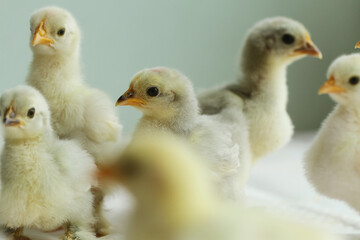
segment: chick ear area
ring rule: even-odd
[[[179,98],[175,92],[171,90],[169,94],[169,97],[171,102],[175,102],[179,100]]]

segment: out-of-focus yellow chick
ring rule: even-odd
[[[236,103],[232,104],[234,109],[229,108],[218,114],[210,116],[202,115],[198,114],[198,104],[191,81],[184,75],[177,70],[164,67],[156,67],[158,68],[145,69],[136,74],[131,82],[130,87],[117,101],[117,105],[131,105],[143,112],[143,116],[140,120],[135,131],[135,136],[148,131],[155,131],[166,132],[174,134],[188,140],[196,148],[211,167],[212,170],[218,178],[220,191],[227,197],[234,199],[241,198],[243,187],[249,173],[251,156],[248,141],[247,130],[239,127],[238,123],[244,120],[243,115],[233,114],[235,109],[240,107]]]
[[[302,224],[270,214],[260,210],[245,209],[238,205],[225,201],[217,195],[212,188],[211,179],[204,163],[187,143],[171,135],[167,135],[149,131],[146,135],[137,135],[125,150],[119,162],[111,168],[104,171],[101,175],[111,176],[123,184],[132,194],[136,200],[135,210],[129,225],[126,239],[131,240],[259,240],[332,240],[337,238]]]
[[[46,101],[39,91],[29,86],[19,86],[3,93],[0,99],[0,108],[3,131],[5,141],[1,157],[1,171],[2,189],[0,199],[0,225],[16,230],[10,238],[18,240],[27,238],[23,236],[23,228],[36,228],[46,231],[52,230],[62,226],[67,230],[63,239],[83,239],[96,239],[90,231],[91,226],[95,220],[93,216],[93,197],[90,189],[92,185],[96,183],[94,177],[96,167],[92,158],[78,143],[72,140],[60,140],[53,132],[50,122],[50,112]]]
[[[119,151],[120,138],[119,138],[122,126],[120,125],[112,102],[106,94],[96,89],[90,88],[83,80],[79,57],[80,53],[80,39],[81,35],[79,27],[73,16],[65,10],[57,7],[47,7],[37,11],[31,16],[30,23],[31,32],[30,41],[30,46],[33,53],[33,58],[27,78],[27,83],[37,89],[44,95],[48,102],[50,107],[52,118],[52,124],[56,133],[63,139],[77,139],[82,145],[95,159],[96,165],[102,165],[107,163],[118,157]],[[107,224],[101,213],[101,206],[103,195],[102,190],[96,189],[96,206],[98,215],[97,218],[101,220],[96,227],[99,235],[103,235],[107,233]]]
[[[216,114],[227,108],[234,108],[231,104],[234,102],[240,102],[244,106],[233,110],[234,114],[243,114],[247,121],[248,125],[241,128],[248,129],[249,133],[253,163],[262,157],[284,146],[290,139],[293,133],[293,125],[286,109],[288,99],[287,78],[286,79],[287,66],[299,59],[309,55],[321,58],[321,52],[311,40],[308,32],[302,24],[292,19],[284,17],[275,17],[262,20],[249,30],[245,40],[241,55],[241,68],[242,74],[237,83],[227,85],[202,92],[198,97],[202,114]],[[232,101],[223,101],[225,96],[227,98],[231,97]],[[243,124],[243,121],[237,124]]]
[[[360,191],[358,187],[360,184],[360,110],[359,106],[360,102],[360,54],[352,54],[338,57],[330,66],[327,75],[328,79],[319,90],[319,94],[328,94],[337,104],[333,111],[329,115],[323,124],[305,157],[305,167],[307,171],[307,176],[309,180],[319,192],[329,197],[339,199],[345,201],[359,212],[360,210]]]

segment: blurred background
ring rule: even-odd
[[[177,68],[186,74],[192,79],[197,90],[234,81],[238,73],[238,55],[246,32],[254,23],[264,18],[279,15],[291,17],[303,23],[311,33],[312,39],[322,51],[324,56],[323,60],[308,57],[292,64],[288,70],[289,101],[288,109],[297,131],[316,130],[334,105],[327,96],[317,96],[317,90],[324,81],[327,68],[332,60],[341,54],[355,52],[354,45],[360,38],[359,16],[360,1],[356,0],[341,1],[337,0],[304,0],[300,1],[278,0],[129,0],[106,0],[102,1],[92,0],[81,1],[65,0],[60,1],[50,0],[17,1],[11,0],[0,0],[0,91],[24,83],[31,58],[31,52],[29,48],[29,18],[34,10],[49,5],[55,5],[68,9],[77,19],[82,30],[82,56],[83,70],[87,83],[108,93],[114,102],[126,90],[133,75],[142,68],[162,65]],[[130,135],[138,119],[141,115],[137,110],[129,107],[122,107],[117,109],[126,134]]]

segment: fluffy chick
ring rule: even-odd
[[[80,53],[80,38],[81,36],[79,26],[71,14],[65,10],[57,7],[47,7],[37,11],[31,16],[30,25],[31,30],[30,45],[33,54],[33,58],[27,80],[27,83],[37,89],[44,95],[48,102],[50,107],[52,118],[52,126],[61,139],[77,139],[82,145],[95,159],[97,165],[107,164],[117,157],[120,151],[119,146],[121,127],[118,121],[113,104],[106,94],[96,89],[91,88],[84,83],[81,71],[79,57]],[[94,189],[95,197],[95,206],[99,221],[96,227],[98,235],[106,235],[108,231],[108,224],[102,214],[101,209],[104,194],[102,189]]]
[[[258,210],[244,209],[239,206],[222,201],[215,193],[210,182],[211,177],[199,157],[185,142],[173,136],[150,132],[144,135],[138,135],[125,150],[119,162],[113,167],[105,171],[103,175],[112,175],[127,188],[136,200],[135,210],[129,225],[126,239],[135,240],[215,240],[223,239],[230,240],[297,240],[310,239],[314,240],[337,239],[316,230],[295,222]]]
[[[3,93],[0,99],[0,108],[3,131],[5,141],[1,157],[1,171],[2,189],[0,199],[0,224],[15,230],[10,239],[28,239],[22,236],[24,228],[36,228],[46,231],[56,229],[60,226],[64,226],[67,230],[63,239],[85,239],[78,235],[79,231],[86,232],[94,222],[93,211],[93,198],[90,188],[95,183],[94,176],[96,167],[92,158],[77,142],[70,140],[60,140],[53,132],[50,122],[50,112],[45,98],[34,88],[27,86],[18,86]]]
[[[342,55],[334,61],[330,66],[327,75],[328,79],[319,90],[319,94],[328,94],[338,104],[323,123],[321,128],[305,156],[305,167],[307,171],[307,176],[309,180],[319,192],[329,197],[339,199],[344,201],[360,212],[360,200],[358,186],[360,186],[360,111],[359,107],[360,101],[360,54]]]
[[[198,114],[198,103],[193,88],[192,84],[188,78],[181,73],[173,69],[162,67],[145,69],[136,74],[131,82],[130,87],[118,100],[116,105],[131,105],[143,112],[143,116],[140,120],[135,131],[135,136],[144,132],[154,130],[173,133],[189,140],[197,150],[201,152],[210,165],[213,171],[219,180],[220,190],[227,196],[233,199],[237,199],[241,197],[243,184],[247,178],[250,166],[250,154],[246,132],[241,129],[237,123],[243,121],[243,115],[236,115],[231,108],[226,109],[219,114],[208,116]],[[234,108],[240,108],[235,101]]]
[[[248,33],[241,54],[241,66],[242,74],[237,83],[227,85],[202,92],[198,97],[202,114],[218,114],[222,109],[234,107],[228,105],[228,101],[224,101],[224,95],[228,96],[232,93],[233,102],[237,101],[243,103],[243,108],[238,108],[236,111],[244,114],[247,119],[253,160],[254,163],[260,158],[284,146],[290,139],[293,133],[293,125],[286,109],[288,98],[288,92],[286,82],[286,74],[287,66],[293,62],[307,55],[313,56],[321,58],[321,53],[311,40],[308,32],[302,24],[289,18],[281,17],[273,17],[258,22]]]
[[[80,141],[85,148],[89,152],[94,156],[97,164],[101,164],[107,159],[109,148],[114,147],[118,148],[117,140],[121,130],[120,125],[111,101],[106,94],[98,90],[90,88],[84,83],[81,71],[79,58],[80,42],[80,30],[75,20],[71,14],[63,9],[55,7],[49,7],[38,10],[31,17],[30,24],[31,32],[30,45],[33,52],[33,58],[27,80],[28,84],[38,89],[45,97],[49,103],[50,108],[52,115],[52,123],[57,134],[62,138],[74,138]]]

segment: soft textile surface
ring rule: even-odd
[[[263,207],[289,217],[304,221],[313,225],[325,227],[330,229],[336,233],[348,236],[351,240],[360,239],[360,216],[353,210],[344,203],[336,200],[329,199],[316,193],[310,184],[306,181],[302,164],[303,153],[311,143],[314,133],[300,133],[295,135],[291,143],[278,152],[273,154],[265,159],[260,160],[254,167],[246,191],[247,197],[247,204],[252,207]],[[114,194],[108,197],[106,203],[106,213],[113,226],[113,233],[105,239],[112,239],[121,240],[123,231],[125,227],[126,218],[132,205],[132,200],[123,190],[119,190]],[[33,230],[27,230],[28,236],[35,240],[52,240],[58,239],[62,232],[52,233],[43,233]],[[0,240],[7,239],[4,235],[0,235]]]

